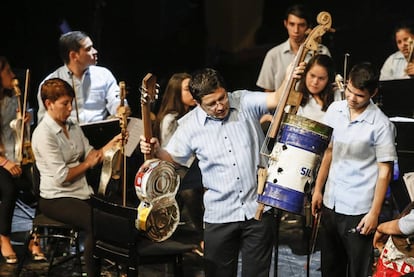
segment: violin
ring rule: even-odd
[[[29,74],[29,70],[26,71],[26,76],[25,91],[23,99],[23,103],[21,103],[21,91],[19,87],[19,83],[17,79],[13,79],[13,90],[17,99],[18,103],[18,107],[16,113],[16,118],[10,122],[10,127],[14,130],[15,144],[15,156],[16,162],[22,165],[33,164],[35,160],[31,145],[30,134],[30,126],[26,116],[27,97]]]
[[[344,100],[345,98],[345,90],[347,67],[348,57],[351,55],[347,53],[344,56],[344,64],[343,77],[339,74],[338,73],[335,77],[335,81],[336,85],[339,90],[341,94],[341,99]]]
[[[119,118],[122,137],[121,141],[116,145],[104,153],[104,157],[103,164],[101,172],[100,182],[98,190],[98,194],[105,196],[107,195],[107,187],[111,179],[118,180],[123,176],[123,205],[126,206],[126,161],[125,148],[127,132],[127,109],[125,105],[126,93],[126,89],[125,82],[121,81],[119,84],[120,90],[120,96],[121,100],[120,105],[118,108],[117,117]]]
[[[118,144],[116,148],[120,151],[120,155],[118,155],[116,160],[112,169],[112,178],[118,180],[116,179],[120,179],[121,175],[122,167],[122,161],[121,156],[125,156],[124,151],[126,138],[127,128],[127,116],[125,104],[126,92],[125,82],[121,81],[119,84],[120,90],[120,99],[121,99],[119,108],[118,109],[117,116],[119,119],[120,126],[122,138],[120,142]]]
[[[121,81],[119,85],[120,87],[120,93],[121,101],[120,106],[118,110],[118,115],[120,122],[121,134],[122,138],[120,142],[119,148],[120,148],[121,155],[118,156],[118,166],[117,170],[120,171],[121,168],[123,172],[122,174],[123,196],[123,206],[126,206],[126,190],[127,192],[126,183],[126,158],[125,149],[127,130],[127,113],[125,103],[126,95],[126,91],[125,82]],[[122,162],[121,160],[122,157]]]
[[[408,45],[409,55],[407,57],[407,61],[408,63],[412,62],[413,57],[414,43],[414,39],[410,38],[408,40]]]

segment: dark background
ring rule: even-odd
[[[72,30],[83,30],[90,35],[98,52],[98,64],[109,68],[118,80],[126,82],[128,89],[128,99],[134,113],[140,114],[139,87],[143,78],[147,72],[151,72],[157,76],[162,89],[172,73],[179,71],[190,71],[207,65],[220,70],[227,81],[229,90],[240,88],[257,89],[255,84],[266,50],[286,40],[287,35],[282,23],[285,10],[290,5],[301,1],[253,0],[154,0],[150,1],[130,0],[95,0],[49,1],[15,0],[1,3],[0,8],[2,15],[2,32],[0,44],[0,55],[6,55],[16,73],[21,75],[27,67],[31,70],[31,78],[29,96],[32,106],[37,107],[35,96],[39,83],[44,77],[62,64],[57,52],[57,43],[61,32],[60,25],[65,21]],[[380,68],[386,57],[396,50],[393,34],[393,26],[400,20],[413,16],[413,4],[410,0],[385,1],[369,0],[371,1],[352,0],[344,1],[304,1],[313,11],[315,15],[322,10],[330,12],[332,19],[332,27],[336,29],[336,33],[328,33],[323,36],[323,43],[328,46],[336,63],[338,73],[343,75],[344,55],[349,52],[348,68],[360,61],[370,61]],[[216,24],[215,28],[208,27],[212,24]]]

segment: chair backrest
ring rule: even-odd
[[[137,210],[130,207],[126,207],[106,201],[93,195],[91,198],[93,231],[95,242],[95,248],[107,248],[115,258],[118,252],[128,256],[131,259],[136,258],[136,246],[138,231],[135,226],[135,220],[137,216]]]

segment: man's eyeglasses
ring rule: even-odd
[[[202,103],[203,106],[207,109],[213,111],[219,106],[217,105],[221,105],[223,106],[227,103],[228,99],[227,94],[224,94],[220,99],[210,103]]]

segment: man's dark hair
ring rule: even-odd
[[[86,37],[90,37],[84,32],[80,31],[72,31],[61,35],[61,36],[59,40],[59,53],[61,58],[65,64],[69,64],[69,55],[70,51],[74,51],[77,52],[81,49],[82,45],[81,43]]]
[[[189,83],[189,89],[194,99],[199,103],[201,103],[201,98],[206,95],[213,93],[216,89],[221,88],[225,88],[224,80],[220,73],[216,70],[209,68],[203,68],[205,69],[198,70],[193,73]]]

